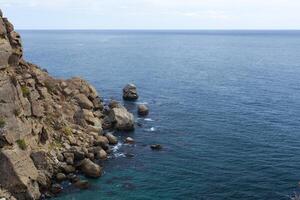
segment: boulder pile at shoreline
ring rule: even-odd
[[[106,160],[111,151],[111,145],[117,144],[118,140],[113,134],[114,130],[123,131],[134,131],[134,116],[123,106],[117,102],[112,102],[107,107],[93,86],[84,80],[77,77],[66,80],[56,79],[50,76],[46,71],[35,65],[24,60],[21,38],[7,18],[4,18],[0,9],[0,177],[0,198],[11,199],[39,199],[43,197],[50,197],[62,191],[61,181],[68,181],[76,187],[84,189],[89,186],[88,182],[79,178],[76,174],[82,173],[88,177],[96,178],[102,175],[103,168],[98,164],[98,160]],[[138,96],[135,85],[129,84],[123,91],[123,98],[129,100],[136,100]]]

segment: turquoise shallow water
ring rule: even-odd
[[[300,31],[146,31],[21,31],[27,59],[45,68],[56,77],[82,76],[95,86],[105,99],[113,98],[121,100],[121,89],[128,82],[136,83],[141,97],[138,102],[147,102],[151,110],[150,119],[137,119],[143,126],[130,133],[116,133],[121,139],[131,135],[137,142],[135,146],[120,145],[110,160],[103,162],[105,173],[101,179],[91,180],[92,186],[90,190],[82,191],[71,190],[56,198],[60,200],[137,199],[188,199],[221,200],[231,199],[246,200],[286,199],[298,189],[300,178],[300,45]],[[150,151],[148,144],[159,143],[165,147],[159,152]],[[136,103],[126,103],[126,108],[136,113]],[[133,158],[124,157],[123,154],[134,154]]]

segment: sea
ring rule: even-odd
[[[65,183],[65,191],[54,199],[59,200],[245,200],[288,200],[291,196],[300,192],[299,184],[300,178],[300,31],[270,30],[33,30],[20,30],[26,59],[48,70],[49,74],[59,78],[67,78],[78,76],[84,78],[94,85],[105,102],[114,99],[122,102],[130,112],[134,113],[137,125],[134,132],[115,132],[119,139],[118,145],[113,148],[109,159],[100,163],[105,170],[101,179],[89,179],[91,186],[88,190],[78,190]],[[122,88],[128,83],[134,83],[137,87],[140,98],[135,102],[123,102],[122,97]],[[147,104],[151,113],[146,117],[137,117],[137,104]],[[123,141],[128,136],[134,138],[136,145],[126,145]],[[160,144],[164,147],[159,151],[151,151],[150,144]]]

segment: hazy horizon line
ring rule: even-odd
[[[60,31],[300,31],[300,29],[159,29],[161,28],[153,29],[146,29],[148,28],[142,29],[128,29],[122,28],[104,29],[79,29],[81,28],[77,29],[53,29],[49,28],[45,29],[33,29],[28,28],[24,29],[15,29],[18,31]]]

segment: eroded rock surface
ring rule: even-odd
[[[117,144],[113,137],[105,138],[103,129],[107,127],[107,121],[111,129],[130,130],[134,129],[134,122],[133,115],[122,106],[118,104],[107,112],[104,111],[104,104],[94,87],[84,80],[78,77],[67,80],[54,79],[44,70],[33,64],[23,60],[23,51],[21,38],[7,18],[4,18],[0,9],[0,198],[13,199],[40,199],[41,194],[58,194],[62,189],[59,183],[64,180],[68,180],[80,188],[86,188],[88,184],[79,180],[75,174],[78,170],[90,177],[101,177],[102,167],[98,165],[96,159],[105,160],[110,152],[109,144]],[[130,89],[130,96],[135,92]]]

